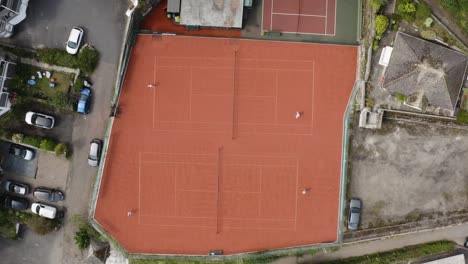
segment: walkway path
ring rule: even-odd
[[[365,242],[347,244],[343,246],[337,251],[328,253],[319,253],[313,256],[306,255],[303,258],[289,257],[281,259],[274,263],[279,264],[314,263],[315,263],[358,256],[380,252],[388,251],[402,247],[440,240],[452,240],[461,246],[466,236],[468,236],[468,223],[456,226],[415,233],[404,235],[400,235],[390,238]]]

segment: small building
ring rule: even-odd
[[[0,57],[0,116],[4,115],[5,114],[10,111],[11,107],[10,96],[10,94],[7,87],[8,86],[8,82],[11,78],[12,75],[14,71],[14,67],[15,63],[6,60],[2,57]]]
[[[406,96],[405,105],[422,112],[447,116],[453,116],[466,74],[468,63],[468,56],[462,53],[440,45],[400,32],[398,32],[394,42],[393,50],[390,56],[384,77],[383,87],[395,95],[400,94]]]
[[[0,0],[0,38],[6,38],[10,37],[13,33],[13,27],[18,24],[26,18],[26,12],[29,0]]]
[[[239,0],[181,0],[180,20],[180,24],[188,26],[210,27],[231,28],[242,28],[243,6],[243,1]]]
[[[167,8],[167,12],[170,13],[180,13],[180,10],[181,0],[168,0]]]
[[[367,107],[366,107],[361,110],[359,122],[359,127],[364,128],[375,129],[379,129],[382,127],[382,123],[384,111],[383,109],[378,109],[377,112],[373,112]]]
[[[388,66],[393,49],[393,47],[391,47],[387,46],[383,48],[379,61],[379,64],[386,67]]]

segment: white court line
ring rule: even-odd
[[[216,164],[210,163],[187,162],[169,162],[149,161],[144,161],[141,163],[148,164],[173,164],[192,165],[205,165],[216,166]],[[235,163],[230,164],[224,164],[224,166],[239,166],[258,167],[280,167],[289,168],[293,168],[296,166],[290,165],[268,165],[262,164],[260,165],[244,163]]]
[[[165,129],[167,130],[160,129],[156,129],[158,130],[152,130],[152,132],[169,132],[173,133],[180,132],[187,132],[196,133],[211,134],[209,133],[218,134],[223,134],[227,133],[232,129],[226,129],[226,131],[216,130],[208,130],[210,131],[202,130],[177,130],[171,129],[173,130]],[[274,135],[295,136],[311,136],[314,134],[310,133],[276,133],[268,132],[270,133],[264,132],[242,132],[242,134],[247,135]]]
[[[238,220],[257,221],[259,220],[264,221],[294,221],[294,218],[249,218],[231,217],[222,217],[222,219],[233,220]],[[217,217],[201,216],[179,216],[176,218],[183,219],[214,219]],[[149,214],[143,214],[142,216],[146,217],[159,218],[174,218],[174,216],[157,216]]]
[[[272,14],[277,15],[293,16],[297,16],[314,17],[326,17],[326,15],[318,15],[304,14],[288,13],[274,13]]]
[[[297,228],[297,222],[298,204],[298,198],[299,194],[300,194],[298,185],[299,177],[299,171],[298,173],[299,167],[299,162],[296,158],[296,189],[295,187],[296,194],[295,209],[294,226],[294,230],[298,229]]]
[[[170,59],[198,59],[202,60],[206,59],[215,60],[227,60],[232,61],[232,58],[228,58],[210,57],[193,57],[173,56],[161,56],[157,58]],[[241,59],[237,59],[240,61],[271,61],[290,62],[314,62],[314,60],[297,60],[277,59],[252,59],[245,58]]]
[[[193,84],[193,70],[191,66],[190,68],[190,87],[189,104],[189,120],[191,120],[192,113],[191,108],[192,110],[192,96],[193,92],[192,94]]]
[[[194,96],[199,96],[216,97],[221,97],[225,96],[232,97],[232,94],[201,94],[195,93]],[[242,95],[236,95],[236,97],[243,97],[260,98],[273,98],[276,96],[260,96]]]
[[[249,70],[268,71],[291,71],[306,72],[310,72],[310,70],[303,69],[283,68],[264,68],[254,67],[256,68],[242,67],[244,68],[239,68],[239,70]],[[228,70],[232,70],[232,67],[213,67],[208,66],[204,67],[190,67],[193,69],[215,69]],[[182,67],[180,66],[157,66],[160,68],[175,68],[179,69]]]
[[[280,124],[262,123],[237,123],[239,124],[246,125],[265,126],[282,126],[301,127],[311,127],[312,125],[311,123],[310,125],[304,124]],[[205,124],[219,124],[228,125],[232,123],[230,122],[214,122],[196,121],[159,121],[157,122],[166,123],[186,123]]]
[[[138,210],[141,211],[141,178],[141,152],[139,152],[138,171],[138,176],[139,174],[138,181],[139,185],[138,186]],[[140,214],[138,214],[138,224],[140,224]]]
[[[326,0],[326,9],[325,24],[325,34],[327,34],[327,28],[328,14],[328,0]]]
[[[314,110],[315,102],[314,104],[315,94],[315,62],[313,63],[312,74],[312,91],[311,108],[311,124],[312,130],[311,128],[312,133],[310,134],[313,134],[314,120]]]
[[[267,155],[250,155],[234,154],[231,154],[227,155],[223,155],[226,157],[252,157],[271,158],[289,158],[296,159],[296,156],[291,156],[273,155],[275,156]],[[142,152],[140,153],[147,154],[158,154],[177,155],[184,155],[203,156],[218,156],[215,154],[209,154],[189,153],[169,152]]]
[[[278,120],[278,73],[279,72],[275,71],[275,93],[276,97],[275,104],[275,121],[277,124]]]
[[[179,189],[178,192],[202,192],[211,193],[215,193],[218,191],[214,190],[205,190],[187,189]],[[247,194],[257,194],[255,195],[261,194],[260,192],[238,191],[220,191],[220,193],[230,193]]]
[[[337,10],[336,12],[337,8],[337,4],[336,0],[333,0],[335,4],[335,10],[334,25],[334,29],[333,36],[337,35],[336,34],[336,27],[337,21],[336,23],[337,18],[336,14]]]
[[[273,8],[274,0],[271,0],[271,9],[270,20],[271,18],[270,23],[270,31],[272,31],[273,19]]]

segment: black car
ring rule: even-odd
[[[25,160],[32,160],[34,157],[34,151],[31,149],[22,145],[16,144],[11,144],[9,149],[9,153],[12,155],[19,157]]]
[[[29,206],[30,204],[28,199],[11,196],[6,196],[4,202],[4,204],[5,208],[10,209],[21,210],[25,210],[29,209]]]
[[[30,193],[30,186],[27,184],[14,181],[10,180],[8,180],[4,183],[3,187],[6,191],[14,193],[21,195],[26,195]]]
[[[63,192],[59,191],[60,190],[51,189],[43,187],[36,187],[33,193],[34,198],[45,201],[52,202],[64,201],[64,196]]]

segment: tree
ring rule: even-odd
[[[420,2],[417,6],[416,10],[416,14],[415,15],[417,20],[423,21],[424,20],[430,16],[431,12],[431,8],[424,2]]]
[[[374,8],[376,12],[378,12],[382,6],[386,4],[387,2],[387,0],[372,0],[371,3],[371,4]]]
[[[75,234],[74,238],[75,242],[81,250],[85,249],[86,248],[90,245],[90,238],[87,231],[83,228],[79,228],[79,229]]]
[[[416,7],[414,3],[410,2],[406,2],[408,3],[403,3],[398,5],[398,10],[400,13],[407,14],[411,14],[415,12],[416,11]]]
[[[377,35],[381,35],[385,32],[389,25],[389,21],[387,17],[383,15],[379,15],[376,17],[375,24],[375,28]]]

